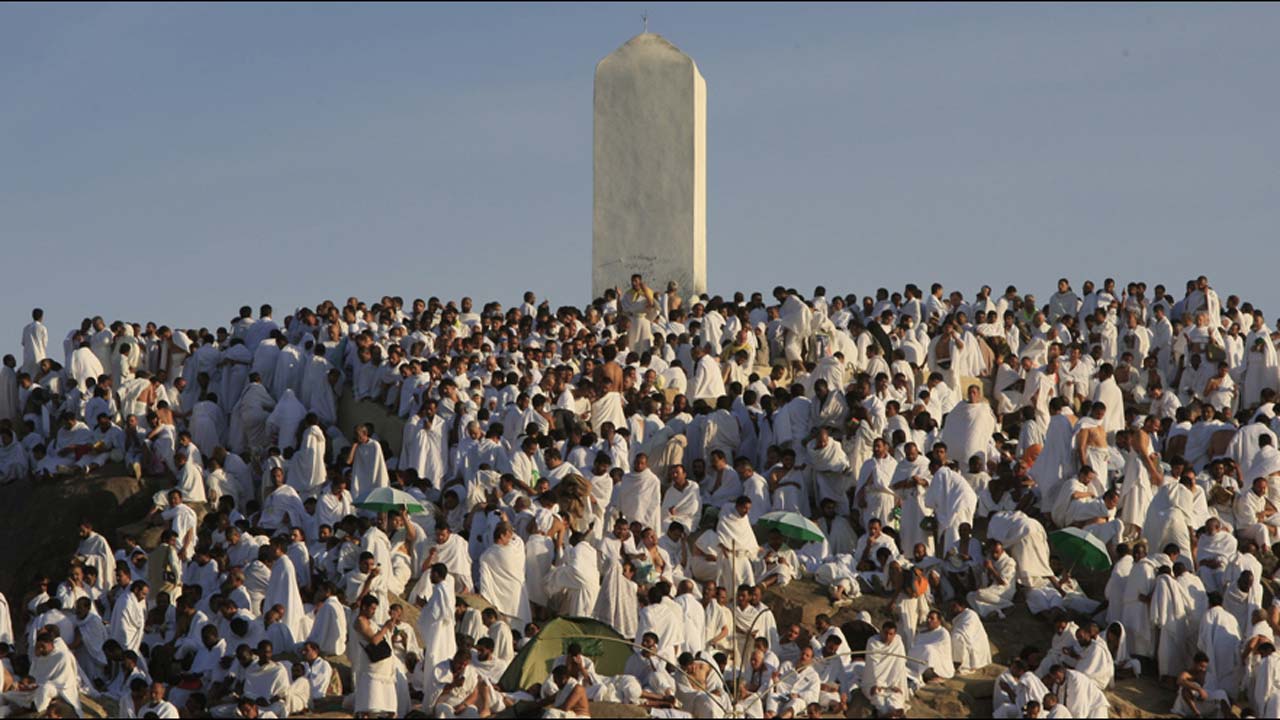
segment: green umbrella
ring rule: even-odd
[[[403,491],[388,487],[380,487],[369,492],[361,501],[356,503],[357,508],[374,512],[389,512],[406,510],[411,514],[422,514],[425,510],[424,505],[413,496]]]
[[[776,530],[785,537],[805,543],[823,541],[825,536],[816,524],[798,513],[792,512],[771,512],[760,517],[757,526],[769,530]]]
[[[1095,571],[1108,570],[1112,564],[1106,545],[1095,535],[1079,528],[1069,527],[1048,534],[1049,542],[1057,554],[1072,565]]]

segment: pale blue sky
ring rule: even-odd
[[[349,294],[494,298],[510,303],[527,287],[564,304],[590,300],[592,74],[595,63],[640,30],[645,8],[652,27],[695,58],[708,84],[708,234],[710,286],[716,292],[787,285],[859,292],[937,280],[970,294],[980,283],[1014,284],[1046,297],[1056,277],[1180,282],[1203,271],[1219,287],[1280,311],[1276,240],[1280,219],[1278,5],[1120,5],[750,6],[638,3],[594,6],[218,5],[0,5],[0,250],[4,251],[0,351],[14,353],[31,305],[44,306],[56,348],[68,327],[86,314],[183,325],[224,323],[240,305],[272,301],[281,310]]]

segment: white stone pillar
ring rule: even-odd
[[[656,292],[662,292],[670,279],[679,282],[681,296],[706,291],[706,84],[694,61],[661,36],[643,32],[597,63],[594,86],[594,188],[592,289],[597,298],[609,287],[628,287],[631,273],[639,272]]]

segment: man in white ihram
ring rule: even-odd
[[[32,309],[32,322],[24,327],[22,334],[23,358],[21,370],[34,377],[38,369],[40,361],[47,357],[48,331],[42,321],[44,313],[42,309]]]
[[[955,673],[953,645],[950,632],[942,624],[941,612],[932,609],[927,615],[926,628],[915,634],[909,654],[914,659],[922,662],[910,662],[909,671],[918,684],[923,684],[925,670],[932,670],[933,675],[941,679],[947,679],[953,677]]]
[[[492,604],[496,610],[508,619],[514,629],[521,630],[532,619],[525,576],[525,559],[524,544],[514,532],[510,523],[502,522],[495,527],[493,544],[479,557],[478,580],[478,592],[484,599]]]
[[[626,474],[615,488],[612,497],[618,511],[628,520],[637,521],[646,528],[651,528],[658,532],[662,524],[661,505],[661,481],[648,467],[648,457],[643,452],[636,456],[634,472]]]
[[[749,516],[751,503],[749,498],[741,495],[733,505],[722,508],[715,532],[720,549],[718,556],[717,581],[720,586],[728,588],[736,588],[741,585],[754,585],[755,581],[752,560],[759,554],[759,548]]]
[[[861,689],[865,697],[869,700],[879,717],[901,716],[906,709],[910,698],[906,653],[895,623],[888,621],[883,624],[880,635],[868,639],[866,648],[867,654],[861,680]]]
[[[37,714],[43,714],[55,698],[62,698],[75,709],[77,716],[81,715],[79,669],[72,652],[61,639],[43,632],[37,635],[31,664],[30,677],[17,682],[16,689],[3,694],[3,704],[19,708],[32,707]],[[8,707],[0,707],[7,716]]]

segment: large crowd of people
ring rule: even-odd
[[[553,307],[527,292],[518,306],[387,297],[299,308],[278,322],[271,307],[245,308],[226,327],[192,329],[86,318],[56,344],[38,308],[0,371],[0,498],[8,482],[74,483],[102,471],[165,479],[145,523],[160,531],[155,543],[86,517],[75,556],[53,577],[38,576],[13,606],[0,594],[0,714],[47,711],[94,697],[118,717],[284,717],[333,706],[360,716],[489,716],[517,705],[553,717],[587,717],[593,701],[644,704],[657,717],[819,717],[865,702],[881,717],[903,715],[919,688],[991,665],[987,625],[1025,607],[1044,624],[993,683],[996,717],[1107,717],[1109,688],[1140,674],[1167,685],[1184,717],[1243,712],[1280,716],[1279,606],[1272,593],[1280,505],[1277,337],[1258,308],[1215,291],[1204,277],[1175,288],[1085,283],[1078,294],[1064,278],[1048,299],[985,287],[970,297],[937,284],[860,298],[783,289],[722,298],[653,290],[638,276],[585,307]],[[598,643],[570,643],[535,685],[513,685],[508,668],[551,619],[589,617],[617,631],[628,658],[621,673],[597,669]],[[777,618],[768,598],[803,577],[831,607],[811,624]],[[387,488],[414,504],[361,508]],[[821,540],[797,532],[805,517]]]

